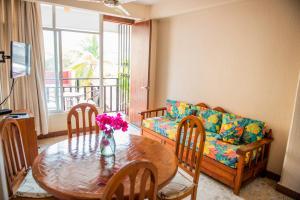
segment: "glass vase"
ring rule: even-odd
[[[103,131],[102,136],[100,143],[100,149],[101,155],[107,157],[115,155],[116,145],[113,132],[108,133],[104,133]]]

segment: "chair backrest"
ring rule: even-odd
[[[194,183],[197,184],[199,179],[200,171],[200,166],[203,156],[204,145],[205,139],[205,130],[201,122],[197,117],[193,116],[187,116],[181,120],[178,126],[177,132],[176,145],[176,154],[178,158],[179,166],[182,168],[194,178]]]
[[[133,161],[128,164],[117,172],[108,182],[105,188],[104,195],[103,194],[104,200],[108,200],[115,199],[121,200],[125,199],[126,190],[129,194],[128,199],[132,200],[135,199],[144,200],[146,197],[150,200],[156,200],[157,191],[158,185],[158,175],[157,169],[151,162],[147,161]],[[134,195],[138,193],[138,197]]]
[[[1,144],[3,153],[6,177],[8,186],[8,191],[10,196],[15,193],[25,177],[28,169],[25,156],[23,144],[20,128],[17,121],[14,119],[5,119],[2,125],[0,132]]]
[[[73,107],[72,107],[68,114],[67,120],[68,130],[68,135],[70,139],[72,136],[73,131],[72,126],[72,117],[75,117],[75,122],[76,126],[75,133],[76,131],[76,136],[79,136],[81,131],[85,136],[88,127],[90,133],[90,135],[93,131],[93,129],[97,130],[96,131],[96,133],[99,133],[99,128],[96,123],[94,128],[93,123],[94,122],[96,121],[96,117],[98,114],[97,108],[93,105],[88,103],[81,103],[77,105]],[[81,114],[82,128],[80,128],[80,115],[79,111],[81,111]],[[86,124],[86,113],[87,111],[88,122],[88,126]],[[93,116],[94,113],[94,118]]]

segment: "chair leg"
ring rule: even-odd
[[[197,188],[196,187],[198,186],[195,186],[193,190],[193,192],[191,196],[191,200],[196,200],[197,196]]]
[[[235,178],[235,181],[233,190],[234,194],[239,195],[241,185],[243,177],[244,167],[244,162],[245,158],[244,155],[241,155],[239,158],[238,164],[237,167],[237,174]]]

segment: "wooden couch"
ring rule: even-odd
[[[232,188],[234,193],[238,195],[240,191],[241,186],[247,182],[253,179],[259,175],[265,172],[269,156],[270,145],[273,140],[272,135],[272,131],[270,128],[263,139],[253,143],[241,146],[237,151],[238,159],[237,166],[236,168],[232,168],[204,155],[201,167],[201,171],[219,181],[227,185]],[[142,126],[141,129],[141,134],[144,136],[160,142],[173,151],[175,151],[175,146],[176,142],[157,133],[152,130]],[[161,108],[141,112],[142,121],[145,119],[153,117],[164,116],[166,113],[166,106]],[[213,109],[220,112],[227,113],[222,107],[217,107]],[[246,154],[250,154],[250,158],[252,157],[246,165],[245,163]],[[209,108],[206,104],[200,102],[197,106]],[[258,152],[259,150],[259,154],[254,152]]]

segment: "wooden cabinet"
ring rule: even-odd
[[[25,154],[28,166],[32,166],[34,160],[38,154],[37,137],[36,133],[35,128],[34,118],[32,114],[28,112],[28,116],[22,118],[18,118],[16,119],[18,123],[19,124],[23,142]],[[3,120],[5,120],[5,118],[3,116],[2,119],[0,117],[0,125]]]

